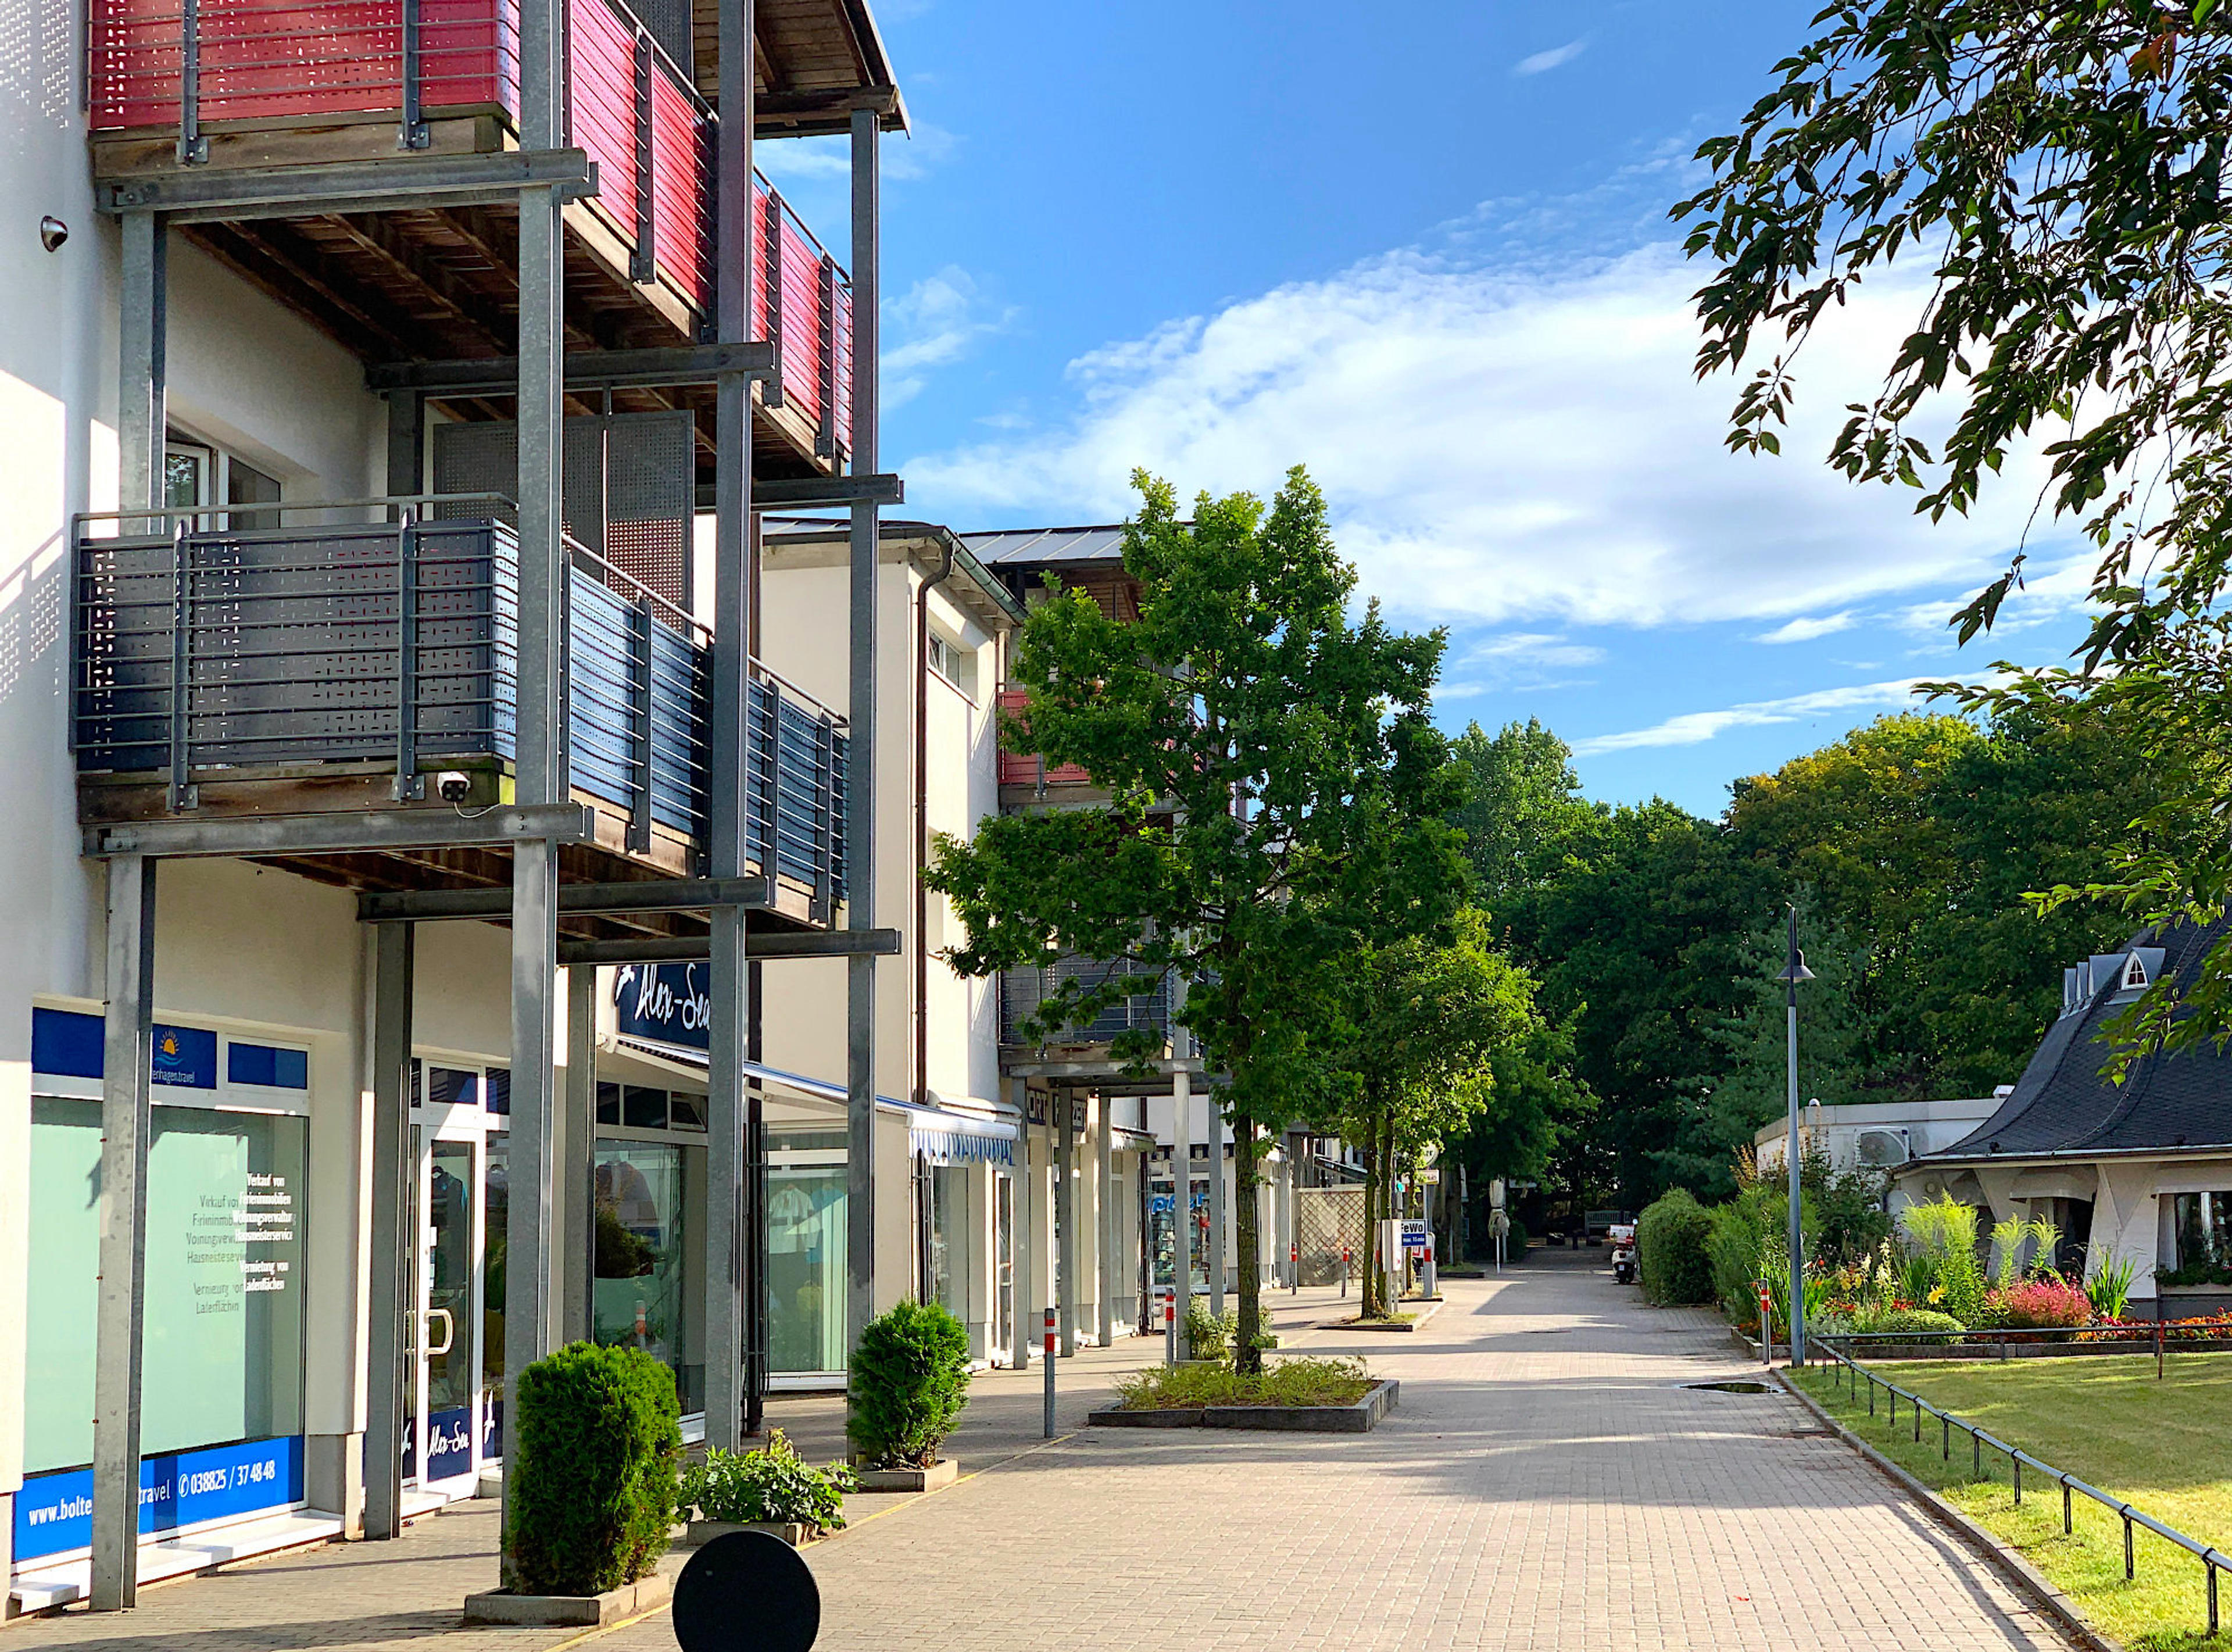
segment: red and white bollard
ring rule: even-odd
[[[1341,1254],[1341,1294],[1344,1299],[1347,1296],[1350,1273],[1352,1263],[1352,1253],[1349,1247],[1344,1246]]]
[[[1175,1287],[1165,1287],[1163,1292],[1163,1303],[1166,1345],[1166,1364],[1174,1366],[1178,1362],[1178,1334],[1175,1308],[1176,1296]]]
[[[1056,1403],[1055,1369],[1057,1343],[1056,1309],[1051,1305],[1044,1311],[1044,1437],[1050,1439],[1055,1435],[1055,1406]]]
[[[1299,1286],[1299,1244],[1290,1241],[1289,1277],[1290,1294],[1297,1292]]]

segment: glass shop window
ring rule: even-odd
[[[600,1344],[635,1347],[651,1351],[675,1371],[682,1409],[688,1413],[703,1408],[703,1354],[694,1309],[699,1260],[694,1254],[692,1231],[702,1204],[701,1169],[690,1162],[703,1151],[661,1143],[607,1140],[596,1144],[594,1179],[595,1266],[593,1337]]]

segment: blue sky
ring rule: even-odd
[[[890,0],[879,10],[917,128],[887,150],[885,459],[908,477],[909,512],[966,528],[1120,519],[1133,464],[1166,474],[1184,491],[1271,490],[1289,463],[1306,462],[1327,493],[1344,551],[1401,623],[1451,629],[1441,714],[1453,728],[1536,716],[1573,745],[1586,789],[1612,801],[1661,796],[1716,814],[1733,778],[1769,768],[1908,700],[1908,683],[2059,656],[2078,633],[2086,560],[2058,530],[2029,529],[2034,580],[1995,638],[1956,651],[1943,619],[2025,534],[2036,466],[2021,462],[1975,519],[1930,528],[1893,490],[1854,489],[1820,463],[1846,403],[1863,396],[1911,308],[1911,287],[1888,282],[1808,349],[1799,415],[1780,460],[1730,456],[1719,444],[1732,382],[1692,383],[1690,295],[1703,276],[1681,261],[1664,208],[1695,186],[1694,146],[1740,116],[1816,5],[1741,0],[1576,7],[1511,0],[1361,8],[1306,1],[1060,7],[1001,0]],[[819,230],[840,240],[846,216],[841,144],[765,144],[760,163]]]

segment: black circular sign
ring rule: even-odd
[[[810,1569],[795,1548],[769,1532],[741,1531],[723,1534],[700,1548],[684,1567],[675,1586],[671,1616],[681,1652],[808,1652],[818,1635],[821,1609],[818,1589]]]

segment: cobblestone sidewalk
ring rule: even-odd
[[[1048,1446],[1037,1441],[1036,1372],[988,1378],[955,1452],[974,1473],[947,1491],[920,1500],[859,1500],[854,1529],[808,1552],[824,1597],[824,1652],[1122,1649],[1508,1649],[1522,1652],[1627,1652],[1627,1649],[2067,1649],[2051,1624],[1785,1396],[1702,1392],[1684,1384],[1748,1375],[1723,1327],[1706,1313],[1651,1312],[1602,1270],[1599,1254],[1541,1253],[1501,1280],[1450,1282],[1441,1313],[1411,1336],[1300,1330],[1331,1305],[1281,1299],[1287,1344],[1304,1352],[1359,1352],[1404,1384],[1400,1409],[1363,1437],[1080,1432]],[[493,1517],[481,1511],[429,1521],[384,1560],[371,1545],[334,1548],[149,1592],[128,1618],[49,1620],[9,1630],[0,1643],[229,1652],[250,1649],[425,1647],[492,1569]],[[1121,1345],[1064,1364],[1069,1422],[1110,1376],[1154,1348]],[[665,1613],[593,1637],[595,1652],[672,1652],[672,1630]],[[782,1421],[814,1455],[834,1449],[833,1403],[789,1401]],[[570,1636],[504,1631],[503,1647],[550,1652]]]

